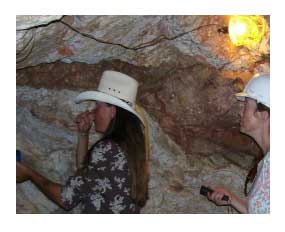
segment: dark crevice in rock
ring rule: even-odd
[[[215,27],[219,26],[220,27],[223,25],[211,23],[213,24],[202,25],[198,27],[185,32],[183,32],[171,37],[169,37],[166,35],[161,35],[147,42],[136,45],[137,46],[130,47],[123,44],[107,41],[97,38],[94,36],[90,34],[82,32],[63,20],[59,20],[59,22],[63,24],[73,31],[83,36],[101,43],[111,45],[119,46],[125,49],[130,50],[136,51],[138,50],[145,49],[145,48],[157,45],[157,44],[166,40],[171,41],[193,32],[201,29],[207,27],[215,26]],[[192,40],[193,43],[197,44],[199,43],[197,43]]]

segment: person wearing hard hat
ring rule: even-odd
[[[249,192],[247,201],[245,202],[232,193],[227,188],[217,187],[213,188],[213,192],[208,194],[208,199],[219,205],[227,205],[231,206],[241,213],[270,213],[270,74],[264,74],[252,78],[247,84],[243,92],[236,94],[237,99],[244,102],[244,106],[241,114],[240,131],[248,135],[254,139],[261,149],[264,157],[258,165],[258,168],[256,176]],[[226,201],[222,199],[225,194],[230,198]]]
[[[17,163],[17,174],[16,181],[19,182],[30,180],[38,186],[47,196],[64,209],[70,209],[76,206],[80,201],[82,204],[82,213],[139,213],[142,206],[144,206],[148,197],[149,158],[148,135],[148,126],[139,107],[136,103],[136,98],[138,86],[138,82],[132,78],[122,73],[113,71],[105,71],[102,75],[97,91],[87,91],[82,93],[76,98],[75,102],[80,103],[84,101],[92,101],[96,102],[95,108],[90,112],[81,113],[76,119],[77,126],[79,134],[79,142],[77,152],[77,164],[80,170],[77,174],[68,178],[67,182],[63,185],[52,182],[30,168],[18,162]],[[88,135],[93,122],[95,125],[95,130],[104,136],[88,150]]]

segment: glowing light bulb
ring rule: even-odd
[[[254,46],[260,42],[265,32],[266,22],[265,24],[265,19],[261,16],[231,16],[229,23],[229,35],[232,42],[234,44],[238,46],[246,46],[250,47]]]
[[[244,23],[237,22],[237,23],[233,25],[234,27],[234,31],[235,29],[236,34],[241,35],[245,33],[247,28],[246,29],[246,24]]]

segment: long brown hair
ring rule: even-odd
[[[149,180],[148,165],[149,165],[146,158],[145,143],[144,137],[143,126],[139,119],[133,114],[128,111],[116,106],[116,117],[112,121],[109,126],[103,139],[111,139],[117,143],[126,154],[129,168],[131,176],[131,196],[135,203],[141,207],[145,205],[146,201],[148,198],[148,178]],[[107,105],[111,106],[110,104]]]
[[[260,149],[260,154],[253,160],[253,164],[247,175],[244,187],[244,193],[246,197],[248,194],[248,192],[247,187],[249,182],[253,182],[255,177],[257,173],[257,168],[259,163],[263,158],[263,156],[261,148]],[[268,112],[268,113],[270,117],[270,108],[261,103],[257,103],[257,111],[262,112],[264,111]]]

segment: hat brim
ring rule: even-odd
[[[80,103],[84,101],[98,101],[108,103],[122,108],[130,112],[139,118],[139,119],[142,123],[144,126],[144,120],[138,115],[134,109],[125,102],[117,98],[99,91],[85,91],[87,92],[83,92],[78,95],[75,100],[75,103]]]
[[[257,103],[261,103],[266,106],[270,108],[270,104],[265,103],[267,102],[262,101],[258,101],[257,98],[257,97],[250,95],[244,92],[239,93],[235,94],[236,98],[241,101],[245,101],[246,96],[247,97],[253,99],[257,101]]]
[[[245,101],[245,97],[248,97],[248,94],[244,92],[240,92],[240,93],[235,94],[236,98],[241,101]]]

